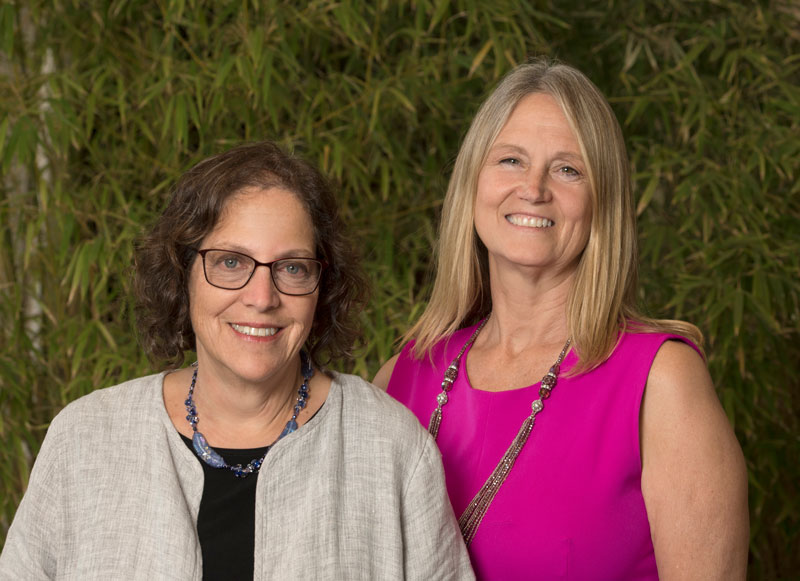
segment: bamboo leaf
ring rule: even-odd
[[[738,337],[740,332],[743,317],[744,297],[743,292],[738,287],[734,293],[733,318],[733,329],[734,335]]]
[[[6,158],[5,151],[5,142],[9,124],[9,117],[7,117],[0,122],[0,158],[4,159]]]
[[[176,141],[180,144],[186,143],[188,134],[188,120],[186,99],[184,95],[177,95],[175,99],[174,117],[173,118],[174,123],[173,130],[176,137]]]
[[[370,134],[374,133],[376,125],[378,124],[380,107],[380,101],[382,90],[379,86],[375,91],[372,98],[372,104],[369,124],[367,132]]]
[[[15,36],[14,31],[16,14],[14,5],[10,3],[3,3],[0,7],[0,46],[5,54],[9,56],[13,53],[14,40]]]
[[[639,200],[636,210],[637,217],[641,215],[650,203],[654,195],[659,182],[659,178],[657,174],[653,174],[648,181],[647,185]]]
[[[493,41],[489,39],[483,46],[474,58],[470,66],[467,76],[472,77],[475,72],[481,64],[488,53],[491,49],[493,45]]]
[[[430,34],[438,25],[441,21],[444,16],[447,12],[450,5],[450,0],[436,0],[434,12],[432,16],[429,24],[427,29],[427,33]]]

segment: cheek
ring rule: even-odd
[[[473,223],[479,235],[492,213],[492,209],[498,202],[493,194],[496,189],[493,185],[492,180],[482,174],[478,181],[477,190],[473,206]]]
[[[203,276],[202,272],[198,270],[196,263],[190,272],[187,287],[187,292],[189,303],[189,309],[192,325],[194,326],[197,313],[202,302],[202,293],[200,286]]]
[[[317,294],[312,300],[297,306],[292,315],[296,324],[295,328],[298,333],[302,343],[306,342],[312,330],[316,316],[316,311],[319,304],[319,297]]]
[[[478,179],[474,204],[474,217],[476,224],[480,219],[485,223],[496,218],[501,209],[508,200],[516,187],[515,177],[509,173],[490,169],[481,172]]]
[[[226,308],[229,303],[229,297],[222,295],[220,291],[209,285],[205,280],[201,265],[199,269],[195,267],[190,274],[188,285],[189,313],[192,326],[195,331],[203,327],[208,327],[212,319]]]
[[[319,292],[314,297],[314,301],[309,301],[309,305],[306,307],[304,320],[305,319],[307,323],[307,327],[310,328],[314,321],[316,315],[316,311],[319,304]]]
[[[476,193],[476,204],[488,204],[492,203],[498,189],[500,185],[500,181],[492,172],[482,171],[478,177]]]
[[[581,228],[590,229],[592,218],[592,202],[590,192],[582,192],[577,195],[570,196],[572,201],[566,210],[569,214],[570,218]]]
[[[476,201],[473,218],[473,226],[478,239],[484,244],[486,243],[485,237],[488,235],[488,228],[486,224],[487,220],[486,219],[487,210]]]
[[[585,250],[591,237],[592,225],[592,211],[590,203],[575,208],[574,218],[576,238],[575,242],[580,248],[582,253]]]

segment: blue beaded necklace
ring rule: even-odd
[[[258,472],[266,456],[266,452],[261,458],[251,460],[244,468],[240,463],[230,467],[225,461],[207,442],[203,434],[197,430],[198,417],[193,397],[198,370],[196,365],[185,404],[188,414],[186,418],[194,433],[192,439],[193,448],[200,459],[214,468],[226,468],[231,470],[236,477],[243,478]],[[293,411],[293,415],[275,442],[298,429],[297,417],[302,409],[306,407],[309,394],[308,382],[314,374],[313,367],[308,356],[305,351],[301,351],[301,370],[303,377],[303,381],[298,391],[298,396]]]

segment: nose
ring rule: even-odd
[[[552,194],[550,188],[548,169],[531,167],[525,172],[523,180],[519,188],[519,192],[520,198],[533,203],[544,203],[550,201]]]
[[[256,267],[250,280],[247,284],[240,292],[242,293],[241,298],[242,302],[259,310],[266,310],[277,307],[280,303],[280,293],[277,289],[272,279],[270,268],[266,266],[260,265]]]

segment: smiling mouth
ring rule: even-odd
[[[255,337],[263,337],[272,336],[276,334],[279,328],[261,328],[246,326],[245,325],[231,324],[231,327],[236,331],[242,334]]]
[[[519,226],[535,228],[544,228],[551,227],[554,225],[554,221],[544,218],[533,217],[517,215],[509,215],[505,218],[512,224]]]

